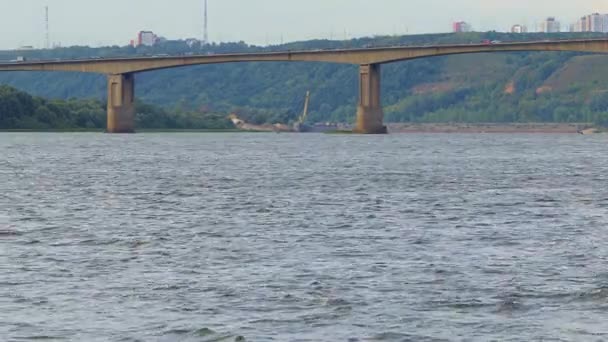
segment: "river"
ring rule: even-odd
[[[301,134],[141,134],[137,135],[2,133],[0,143],[0,341],[463,341],[608,340],[608,136],[508,134],[504,135],[430,134],[396,134],[384,136]]]

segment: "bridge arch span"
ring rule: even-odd
[[[527,52],[574,52],[608,54],[608,41],[604,40],[588,40],[584,41],[573,41],[551,42],[511,43],[478,44],[472,45],[463,45],[423,47],[413,50],[387,51],[377,58],[374,64],[385,64],[423,58],[444,56],[469,54],[490,53]]]

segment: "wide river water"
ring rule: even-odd
[[[131,135],[3,133],[0,138],[0,341],[411,341],[608,341],[608,136],[552,135],[469,135],[461,134],[364,136],[304,134],[146,134]]]

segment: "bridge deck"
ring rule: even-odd
[[[193,65],[244,62],[277,62],[292,61],[340,63],[361,65],[386,63],[419,58],[456,54],[495,52],[538,51],[573,51],[597,53],[608,53],[608,39],[590,39],[583,40],[534,41],[526,42],[507,42],[495,44],[462,44],[423,46],[399,46],[329,50],[291,51],[207,55],[127,57],[94,59],[58,60],[48,61],[48,60],[0,63],[0,71],[63,71],[86,72],[108,74],[123,74]]]

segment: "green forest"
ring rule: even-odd
[[[0,86],[0,129],[9,130],[72,130],[76,129],[93,130],[104,130],[106,126],[106,104],[100,100],[74,99],[65,100],[59,99],[48,100],[44,98],[32,96],[24,92],[8,86]],[[231,123],[225,116],[218,114],[203,114],[191,111],[168,111],[161,107],[137,102],[136,107],[136,126],[141,129],[227,129],[232,127]]]
[[[587,122],[604,123],[608,117],[608,56],[579,53],[532,52],[459,55],[429,58],[389,64],[382,67],[382,95],[387,122],[440,122],[444,123],[489,122]],[[232,64],[197,66],[136,74],[136,87],[138,128],[217,128],[230,126],[225,117],[231,112],[252,123],[287,123],[294,120],[302,110],[306,90],[312,91],[310,122],[352,122],[356,111],[358,72],[356,66],[325,63],[238,63]],[[71,73],[0,72],[0,83],[27,92],[32,96],[4,86],[0,94],[0,128],[103,127],[106,81],[103,75]],[[315,40],[265,47],[247,45],[243,42],[190,46],[184,41],[168,41],[153,47],[108,47],[102,48],[74,47],[26,51],[0,51],[0,60],[11,60],[23,55],[29,59],[99,58],[125,56],[178,55],[265,51],[321,49],[463,43],[478,43],[485,39],[507,41],[563,39],[604,38],[608,35],[588,33],[528,34],[486,33],[445,34],[371,37],[343,41]]]

